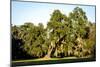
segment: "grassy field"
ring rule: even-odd
[[[12,65],[11,63],[12,67],[19,66],[33,65],[40,65],[49,64],[53,64],[66,63],[70,63],[79,62],[83,62],[96,61],[96,58],[88,57],[80,57],[82,58],[76,57],[66,57],[62,58],[50,58],[48,59],[44,58],[34,59],[22,60],[12,61]]]

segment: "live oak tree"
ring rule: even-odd
[[[49,39],[51,42],[49,45],[48,54],[47,55],[48,57],[53,56],[54,56],[58,57],[62,55],[63,57],[64,55],[63,56],[64,53],[64,43],[63,45],[62,41],[63,43],[66,36],[66,31],[67,33],[66,28],[64,24],[64,22],[68,21],[67,20],[67,16],[66,16],[63,14],[58,10],[54,10],[53,14],[51,16],[50,20],[47,25],[47,28],[50,36]]]

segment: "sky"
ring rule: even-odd
[[[75,7],[79,7],[83,9],[85,11],[89,21],[94,22],[95,22],[95,6],[90,6],[76,5],[62,4],[58,4],[44,3],[29,2],[22,2],[16,1],[12,1],[12,15],[11,13],[12,19],[12,24],[15,25],[21,25],[25,23],[26,22],[31,22],[35,24],[36,25],[38,25],[38,23],[43,23],[45,27],[50,18],[50,16],[54,10],[59,9],[60,10],[62,14],[64,14],[68,16],[69,13],[72,12]]]

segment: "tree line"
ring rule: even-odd
[[[40,58],[50,58],[54,57],[58,58],[67,57],[84,57],[88,56],[91,57],[95,57],[95,49],[96,43],[95,39],[96,35],[96,30],[95,28],[96,24],[88,20],[88,18],[82,8],[77,7],[71,12],[70,12],[68,16],[60,12],[62,11],[58,10],[54,10],[48,23],[46,28],[43,27],[45,26],[41,23],[37,24],[39,25],[37,26],[30,22],[25,23],[22,25],[16,26],[18,25],[12,25],[11,29],[12,43],[12,59],[15,60],[19,59]]]

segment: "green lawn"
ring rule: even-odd
[[[44,59],[43,58],[35,59],[24,60],[12,61],[12,63],[21,62],[26,62],[39,61],[43,61],[54,60],[58,60],[71,59],[78,59],[87,58],[89,57],[76,58],[78,57],[66,57],[62,58],[56,58]]]

